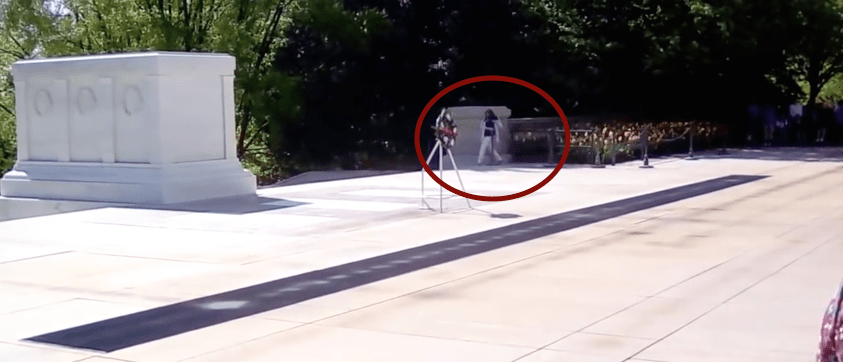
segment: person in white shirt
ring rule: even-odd
[[[789,122],[796,131],[796,140],[797,144],[804,144],[805,140],[805,133],[804,126],[802,122],[803,112],[803,105],[797,102],[789,105]]]
[[[789,113],[793,120],[799,119],[802,117],[803,113],[803,107],[799,102],[792,104],[789,107]]]
[[[500,119],[496,116],[492,110],[488,109],[485,113],[485,116],[481,122],[481,142],[480,151],[478,159],[478,165],[482,165],[487,154],[491,153],[497,164],[502,164],[502,158],[496,149],[496,143],[499,143],[502,126]]]

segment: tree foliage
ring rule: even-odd
[[[429,99],[446,86],[477,75],[503,75],[523,79],[550,93],[569,115],[617,112],[650,119],[705,118],[740,126],[747,102],[765,100],[782,103],[805,98],[812,104],[823,92],[840,91],[828,85],[843,72],[843,4],[838,0],[234,0],[6,0],[0,3],[0,150],[0,157],[10,157],[14,144],[14,92],[7,68],[13,61],[32,57],[154,50],[226,52],[236,57],[237,154],[248,162],[261,158],[278,167],[305,169],[344,160],[351,168],[361,155],[412,154],[415,121]],[[510,84],[478,83],[458,89],[442,99],[437,106],[506,104],[518,116],[546,116],[554,112],[546,101],[530,91]]]
[[[272,87],[267,82],[274,81],[282,88],[291,82],[278,74],[272,74],[271,64],[275,51],[284,39],[278,35],[289,22],[284,15],[297,5],[291,0],[71,0],[56,1],[10,0],[3,4],[2,40],[0,51],[8,57],[6,65],[17,60],[43,56],[74,55],[142,51],[147,50],[223,52],[233,55],[237,60],[237,82],[238,152],[243,155],[254,129],[253,122],[265,116],[266,111],[260,108],[274,95],[264,90]]]
[[[794,20],[794,35],[791,39],[792,43],[784,49],[790,72],[783,79],[802,81],[808,84],[807,103],[812,105],[816,103],[818,96],[825,85],[835,77],[843,73],[843,4],[839,1],[793,0],[793,5],[796,9]]]

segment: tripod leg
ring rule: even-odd
[[[439,163],[440,175],[440,179],[444,179],[443,176],[444,165],[443,154],[443,147],[439,146]],[[440,213],[444,212],[443,211],[443,188],[440,184]]]
[[[425,204],[424,195],[424,185],[425,171],[422,167],[421,174],[421,190],[420,197],[421,201],[421,205],[423,208]]]
[[[461,179],[457,165],[451,151],[449,148],[448,153],[458,179],[463,190],[463,191],[467,192]],[[470,209],[471,207],[472,209],[469,199],[466,198],[466,201]]]
[[[425,203],[424,196],[424,181],[425,171],[423,167],[420,173],[421,177],[421,192],[420,197],[421,201],[421,205],[423,208]]]
[[[423,205],[423,206],[427,206],[428,210],[430,207],[426,202],[424,198],[425,196],[424,182],[425,172],[424,168],[423,167],[421,171],[422,177],[422,182],[421,197]],[[440,143],[437,141],[427,159],[426,162],[429,165],[433,157],[436,153],[437,151],[440,147]],[[441,159],[440,162],[441,164]]]
[[[426,161],[427,164],[429,165],[431,161],[433,156],[435,155],[437,151],[440,147],[440,142],[439,144],[438,140],[431,152]],[[440,161],[441,163],[441,160]]]

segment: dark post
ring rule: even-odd
[[[694,155],[693,144],[695,129],[695,123],[693,120],[690,124],[689,148],[689,152],[687,157],[686,160],[696,160],[695,156]]]
[[[643,129],[641,138],[642,142],[642,155],[644,163],[640,168],[653,168],[653,166],[649,165],[648,149],[649,139],[648,128],[646,125]]]
[[[724,129],[721,139],[722,141],[722,147],[719,153],[721,155],[729,155],[729,153],[726,146],[727,140],[729,135],[728,130]]]

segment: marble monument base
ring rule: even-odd
[[[250,194],[254,194],[256,187],[255,176],[243,169],[239,162],[227,160],[220,160],[163,165],[137,164],[66,163],[54,162],[18,162],[13,170],[4,175],[0,183],[0,192],[5,198],[29,198],[99,202],[149,204],[170,204]]]
[[[101,203],[84,201],[54,200],[27,198],[11,198],[0,195],[0,221],[5,221],[37,217],[104,208],[113,207],[123,207],[132,206],[129,204]]]

